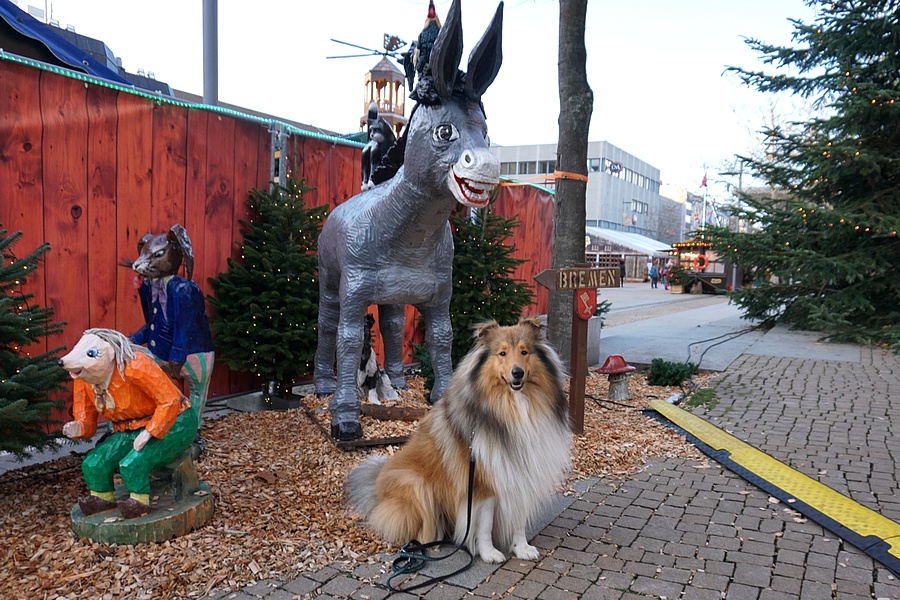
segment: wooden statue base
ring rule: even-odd
[[[84,515],[77,503],[71,510],[71,527],[76,536],[103,543],[130,544],[168,541],[203,526],[211,520],[214,510],[214,499],[207,485],[199,480],[192,459],[191,448],[181,458],[151,474],[151,513],[133,519],[123,519],[116,508],[88,516]],[[126,499],[130,496],[124,486],[118,485],[115,491],[116,501]]]

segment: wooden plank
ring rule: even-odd
[[[361,403],[361,414],[378,420],[389,421],[417,421],[425,415],[428,410],[424,408],[404,407],[380,405],[365,403]]]
[[[117,244],[116,208],[116,192],[117,92],[108,88],[97,86],[90,86],[87,91],[88,140],[87,156],[88,196],[88,213],[90,220],[88,235],[88,300],[90,326],[116,329],[117,279],[117,265],[124,256],[120,256]]]
[[[116,229],[120,256],[135,258],[137,254],[137,244],[140,238],[152,228],[150,220],[152,191],[152,106],[148,99],[126,93],[120,93],[117,98],[118,121],[117,138],[117,216]],[[120,269],[117,276],[117,294],[116,317],[117,329],[125,333],[131,333],[140,327],[144,322],[135,280],[135,273],[127,269]]]
[[[0,204],[0,226],[10,232],[19,231],[24,232],[13,251],[19,256],[29,254],[44,242],[43,181],[43,144],[40,108],[40,71],[5,61],[0,61],[0,104],[4,105],[0,114],[0,181],[4,182],[2,200]],[[39,306],[46,306],[45,284],[46,270],[42,264],[35,275],[29,278],[21,288],[22,293],[33,294],[32,302]],[[46,351],[47,344],[45,339],[32,348],[37,354]]]
[[[259,140],[261,132],[265,132],[264,128],[254,123],[239,120],[235,123],[234,202],[234,213],[229,234],[230,242],[230,257],[235,260],[240,259],[238,246],[235,242],[242,242],[240,219],[248,220],[250,216],[250,209],[247,201],[252,189],[261,187],[258,180],[259,170],[259,163],[268,161],[268,157],[263,161],[259,157],[260,145]]]
[[[207,233],[204,243],[202,260],[195,264],[195,280],[206,282],[208,277],[214,277],[220,272],[227,270],[227,260],[231,251],[231,235],[235,203],[234,179],[235,125],[234,118],[211,114],[208,119],[207,140],[208,148],[206,168],[205,228]],[[211,378],[209,395],[212,397],[229,393],[229,375],[227,370],[216,367]]]
[[[199,267],[206,255],[206,227],[205,223],[208,143],[207,137],[209,112],[198,109],[187,109],[186,148],[185,213],[183,223],[191,239],[195,257],[195,268],[194,279],[205,293],[210,293],[205,277],[199,276]]]
[[[79,81],[56,76],[44,76],[41,80],[40,105],[44,128],[43,161],[44,184],[46,192],[44,204],[45,235],[52,247],[45,262],[47,303],[54,307],[57,319],[68,323],[64,333],[47,338],[49,347],[74,344],[89,324],[88,236],[89,222],[87,199],[87,150],[88,144],[86,94],[85,85]]]
[[[349,146],[339,145],[334,145],[329,148],[328,166],[329,170],[329,203],[335,205],[342,203],[360,192],[360,175],[361,149]]]
[[[185,185],[187,174],[187,109],[163,103],[152,107],[152,162],[150,232],[156,234],[167,231],[175,224],[183,224],[185,216]]]
[[[496,214],[506,217],[517,216],[521,223],[519,227],[513,230],[508,242],[515,247],[512,257],[528,260],[514,271],[513,278],[532,285],[534,276],[542,271],[551,267],[552,245],[552,226],[554,215],[553,197],[546,192],[530,186],[502,186],[497,199],[492,207]],[[535,301],[522,312],[526,316],[530,316],[547,313],[549,308],[549,291],[541,286],[533,286]]]

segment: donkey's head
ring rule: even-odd
[[[497,76],[502,60],[501,39],[503,5],[501,1],[486,32],[470,54],[467,74],[459,71],[463,45],[459,0],[454,0],[431,52],[431,77],[422,77],[415,91],[419,102],[410,118],[404,162],[405,175],[424,188],[448,188],[458,202],[471,207],[482,207],[487,204],[490,190],[499,182],[499,160],[490,152],[481,96]]]

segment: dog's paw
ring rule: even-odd
[[[537,547],[527,544],[518,544],[513,546],[513,553],[515,557],[524,560],[536,560],[540,558],[540,553]]]
[[[501,563],[505,562],[506,558],[504,554],[495,548],[491,547],[491,548],[484,549],[484,548],[479,551],[479,555],[484,563]]]

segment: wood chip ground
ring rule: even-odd
[[[49,462],[10,471],[0,476],[0,598],[12,600],[154,600],[196,598],[215,590],[237,590],[262,579],[285,581],[330,564],[379,560],[376,555],[397,550],[379,540],[350,514],[344,502],[343,482],[347,472],[369,452],[394,452],[394,446],[346,451],[337,449],[303,409],[254,413],[234,413],[205,423],[201,432],[208,444],[196,467],[215,496],[215,514],[210,524],[190,534],[165,543],[128,546],[108,545],[77,539],[69,528],[69,513],[77,497],[86,493],[80,470],[82,456],[72,454]],[[700,459],[699,453],[678,434],[641,413],[651,398],[666,398],[678,388],[649,387],[641,374],[630,377],[631,400],[618,403],[607,401],[607,377],[590,374],[586,383],[585,434],[575,439],[570,482],[593,477],[621,479],[641,469],[651,457],[686,457]],[[363,419],[367,438],[408,435],[416,423]],[[396,405],[423,407],[421,381],[414,377]],[[302,400],[317,419],[326,426],[329,418],[325,402],[310,395]]]

